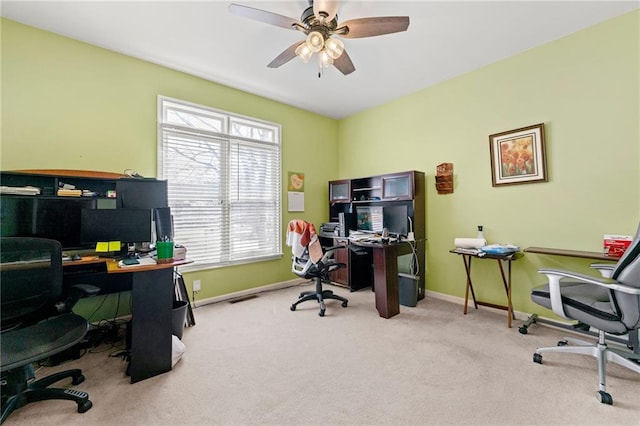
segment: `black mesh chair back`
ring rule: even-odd
[[[0,247],[0,256],[1,312],[2,329],[30,322],[35,322],[48,316],[51,312],[51,308],[62,296],[62,251],[60,243],[54,240],[34,238],[3,238]]]
[[[58,241],[38,238],[7,237],[0,239],[0,281],[1,285],[0,302],[2,328],[1,332],[0,361],[2,396],[2,407],[1,424],[15,410],[31,402],[50,399],[61,399],[74,401],[77,405],[77,412],[84,413],[93,406],[87,393],[77,390],[50,388],[48,386],[62,379],[71,378],[74,386],[85,380],[80,369],[61,371],[35,381],[34,364],[64,351],[78,344],[87,333],[88,323],[84,318],[71,312],[72,302],[61,302],[63,294],[63,274],[61,245]]]

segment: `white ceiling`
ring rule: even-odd
[[[406,32],[361,39],[342,39],[356,69],[355,73],[345,76],[334,68],[327,69],[320,79],[315,61],[305,64],[295,59],[275,70],[265,66],[282,51],[303,37],[302,33],[233,15],[228,12],[229,1],[54,1],[2,0],[0,14],[6,18],[178,70],[333,118],[342,118],[374,106],[379,105],[558,38],[640,7],[640,1],[370,1],[342,0],[338,12],[339,22],[355,18],[381,16],[410,16],[410,26]],[[234,2],[298,19],[309,3],[305,0],[271,1],[238,0]]]

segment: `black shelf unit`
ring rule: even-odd
[[[136,205],[127,206],[123,199],[134,199],[156,207],[168,207],[167,196],[167,182],[162,180],[139,178],[133,178],[126,175],[104,172],[65,170],[22,170],[0,172],[0,184],[4,187],[16,188],[33,187],[41,189],[38,195],[23,195],[4,192],[0,195],[0,216],[2,236],[36,236],[61,240],[64,249],[80,249],[85,248],[79,241],[81,210],[86,209],[114,209],[126,207],[140,207]],[[65,184],[74,188],[90,192],[92,196],[57,196],[58,190]]]
[[[329,222],[339,222],[340,213],[355,215],[358,207],[386,207],[389,212],[407,212],[406,230],[414,233],[415,245],[418,259],[420,280],[418,298],[423,300],[425,291],[425,279],[426,199],[425,173],[420,171],[407,171],[395,173],[350,179],[333,180],[328,183],[329,205]],[[371,263],[371,253],[355,253],[350,250],[336,250],[335,255],[336,260],[347,264],[347,268],[331,276],[332,280],[336,283],[347,287],[352,291],[367,287],[372,278]],[[401,223],[403,218],[393,218]]]

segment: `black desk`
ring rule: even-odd
[[[116,260],[92,257],[77,261],[64,263],[65,271],[65,281],[75,281],[98,285],[104,288],[105,283],[113,284],[117,291],[131,290],[132,308],[130,370],[131,384],[171,370],[172,346],[172,319],[174,284],[174,268],[191,261],[180,261],[164,264],[135,266],[124,268],[119,268]]]
[[[454,249],[449,252],[462,256],[467,277],[466,281],[465,300],[463,314],[467,314],[469,290],[471,293],[474,305],[477,310],[478,305],[491,307],[497,309],[506,310],[508,315],[508,327],[511,328],[512,320],[516,318],[513,310],[511,298],[511,262],[523,256],[522,253],[502,254],[489,254],[485,253],[481,256],[475,254],[465,253]],[[471,277],[471,267],[473,258],[482,259],[492,259],[497,261],[499,268],[507,299],[507,305],[502,305],[479,301],[476,300]],[[503,262],[507,263],[507,275],[505,276]]]
[[[413,249],[407,242],[385,244],[354,241],[348,243],[356,247],[371,248],[373,255],[373,271],[376,308],[380,316],[388,319],[400,313],[399,302],[397,256],[413,253]],[[423,263],[420,259],[421,254],[424,251],[417,249],[418,262],[422,265]],[[423,269],[420,270],[424,273]]]

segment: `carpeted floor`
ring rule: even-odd
[[[336,286],[334,290],[350,299],[346,310],[336,301],[328,301],[326,317],[317,316],[317,303],[305,302],[294,313],[288,308],[302,289],[311,289],[309,283],[266,293],[238,303],[223,302],[195,308],[196,326],[184,329],[183,341],[187,350],[173,371],[132,385],[124,374],[125,365],[120,358],[108,357],[114,348],[102,346],[77,361],[39,370],[39,376],[67,368],[82,368],[87,380],[76,388],[89,392],[94,407],[85,414],[77,414],[74,403],[63,401],[45,401],[27,405],[10,416],[5,425],[183,425],[439,425],[443,424],[640,425],[640,375],[610,363],[607,386],[614,399],[614,406],[603,405],[597,401],[597,367],[593,358],[575,355],[545,355],[543,366],[532,362],[532,354],[537,346],[553,346],[565,332],[540,325],[530,326],[528,335],[519,334],[517,326],[508,330],[504,313],[476,309],[463,316],[461,306],[427,296],[416,308],[401,307],[401,313],[391,319],[381,319],[374,307],[374,294],[367,289],[352,293]]]

